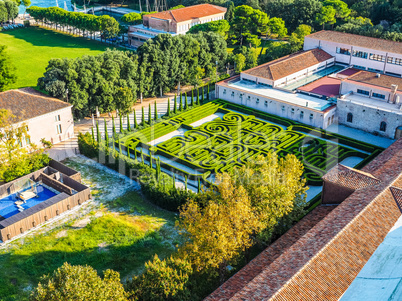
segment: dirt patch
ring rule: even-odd
[[[56,234],[56,238],[66,237],[67,235],[67,231],[65,230],[63,230],[61,231]]]
[[[86,218],[76,221],[72,226],[72,228],[74,228],[78,229],[83,228],[88,224],[92,221],[91,220],[90,217],[84,217]]]

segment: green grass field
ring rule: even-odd
[[[137,192],[130,189],[131,184],[118,176],[108,173],[101,169],[99,164],[94,165],[88,160],[77,158],[67,161],[68,165],[80,171],[86,184],[90,185],[93,195],[100,204],[84,217],[61,225],[52,230],[41,234],[31,235],[15,241],[7,249],[0,249],[0,300],[14,301],[27,300],[32,287],[36,286],[41,276],[52,272],[66,262],[76,265],[89,265],[98,270],[100,274],[107,269],[113,269],[121,273],[122,280],[142,271],[145,262],[152,259],[155,253],[162,258],[168,256],[174,252],[181,239],[174,226],[176,217],[174,213],[163,210],[144,200]]]
[[[79,37],[75,37],[65,34],[56,32],[49,30],[36,27],[25,28],[0,32],[0,44],[7,45],[7,51],[15,65],[17,69],[17,82],[8,88],[12,89],[31,86],[36,86],[38,78],[43,75],[50,59],[55,58],[72,58],[84,55],[95,55],[104,51],[108,47],[99,42]]]

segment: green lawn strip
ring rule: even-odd
[[[99,42],[80,37],[76,37],[69,35],[37,27],[29,27],[13,30],[0,32],[0,44],[7,45],[7,52],[10,56],[17,69],[16,74],[18,78],[16,83],[8,87],[13,89],[30,86],[36,86],[38,78],[42,77],[50,59],[55,58],[72,58],[84,55],[95,55],[104,51],[108,47]]]

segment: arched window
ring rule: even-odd
[[[380,131],[385,132],[386,131],[387,123],[383,121],[380,123]]]
[[[348,113],[347,116],[347,122],[348,122],[352,123],[353,121],[353,114],[352,113]]]

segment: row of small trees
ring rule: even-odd
[[[11,0],[0,0],[0,23],[2,23],[10,20],[14,20],[18,15],[18,7],[17,3]]]
[[[72,27],[75,33],[77,30],[83,33],[88,32],[94,36],[95,32],[102,32],[102,37],[106,39],[116,37],[120,30],[119,24],[114,18],[107,15],[98,16],[77,12],[70,12],[58,7],[40,8],[42,7],[33,6],[27,10],[34,19],[43,23],[48,22],[52,23],[56,28],[59,24],[63,30]]]

